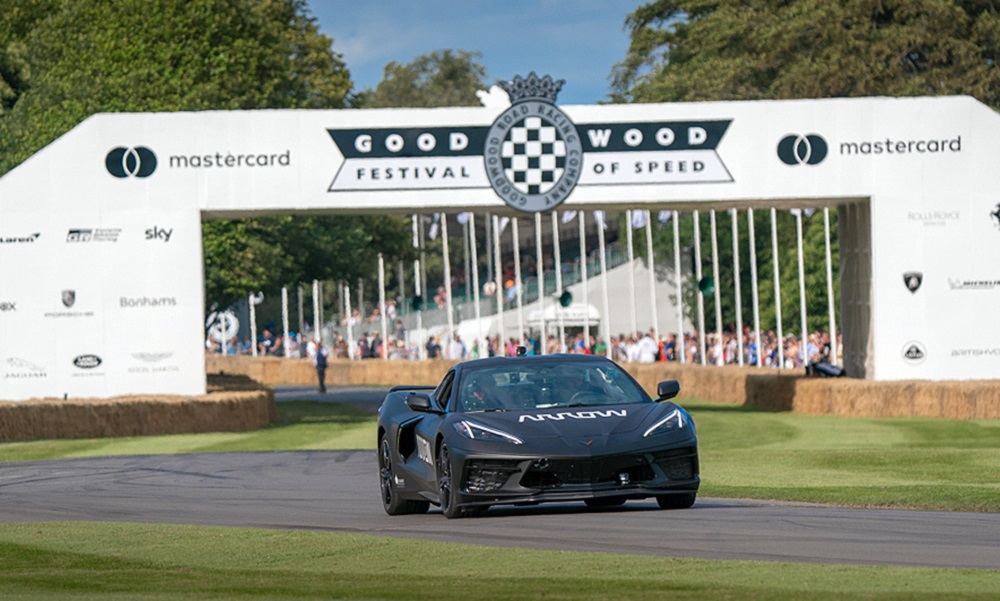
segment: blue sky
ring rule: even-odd
[[[641,3],[606,0],[513,0],[484,2],[476,0],[309,0],[308,5],[322,32],[334,39],[333,49],[343,55],[357,89],[373,87],[381,80],[384,66],[391,61],[407,64],[419,55],[442,49],[479,51],[490,82],[532,72],[566,80],[558,99],[559,104],[592,104],[607,98],[610,88],[609,77],[613,65],[624,58],[629,40],[624,25],[626,16]]]

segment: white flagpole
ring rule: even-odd
[[[301,335],[304,330],[304,308],[302,286],[300,282],[297,286],[297,299],[298,321],[298,331]]]
[[[686,364],[686,348],[684,332],[683,307],[681,261],[679,226],[679,211],[673,211],[674,264],[677,307],[677,332],[675,342],[675,352],[679,352],[678,357],[681,364]]]
[[[516,301],[518,325],[519,329],[517,338],[522,346],[525,344],[524,333],[523,298],[523,287],[521,275],[519,241],[519,219],[515,217],[511,219],[515,268]]]
[[[541,225],[542,227],[541,213],[536,212],[534,225],[536,246],[536,275],[538,290],[538,303],[540,318],[540,339],[540,354],[544,356],[547,352],[545,318],[544,314],[545,308],[545,296],[543,255]]]
[[[804,275],[802,212],[801,209],[794,212],[796,223],[799,286],[800,298],[800,319],[801,331],[800,348],[803,366],[808,365],[807,336],[807,314]]]
[[[561,296],[562,292],[561,259],[561,253],[559,233],[558,211],[553,211],[551,215],[551,223],[554,252],[555,273],[556,283],[556,294]],[[567,350],[565,342],[565,332],[563,310],[561,303],[561,298],[556,302],[555,311],[558,317],[559,351],[564,354]]]
[[[346,314],[348,315],[347,330],[347,338],[348,358],[351,359],[355,358],[356,353],[356,349],[354,341],[354,329],[351,323],[352,308],[351,304],[350,285],[345,283],[344,290],[344,298]]]
[[[695,210],[693,216],[695,243],[695,256],[696,280],[698,285],[697,302],[697,312],[700,356],[700,365],[706,365],[706,345],[705,328],[704,305],[704,295],[701,289],[701,282],[703,278],[700,244],[701,244],[699,211]]]
[[[321,322],[320,309],[321,301],[320,296],[319,281],[314,279],[312,284],[313,294],[313,307],[314,329],[314,336],[319,340],[321,340]],[[346,315],[350,316],[350,311],[348,310]]]
[[[471,272],[473,292],[474,308],[480,352],[480,357],[485,356],[486,344],[483,335],[481,316],[478,265],[478,254],[474,212],[469,214],[468,226],[470,235],[471,259]]]
[[[387,353],[388,339],[385,294],[385,272],[384,261],[382,253],[377,253],[378,263],[379,295],[379,306],[381,338],[382,342],[381,355],[381,359],[387,359]]]
[[[470,240],[469,231],[469,222],[467,220],[462,229],[463,235],[463,254],[464,264],[463,264],[465,279],[465,303],[470,297],[469,290],[469,285],[471,281],[471,276],[470,271],[471,267],[470,262],[470,253],[469,244]],[[471,217],[471,211],[468,216]]]
[[[496,351],[498,356],[506,356],[506,346],[504,316],[504,305],[503,301],[504,293],[500,246],[500,232],[498,216],[495,213],[492,217],[492,229],[495,261],[494,272],[496,288],[495,293],[496,297],[499,333],[499,347]]]
[[[604,325],[603,330],[605,334],[606,357],[612,358],[611,330],[610,329],[610,309],[608,283],[605,244],[604,223],[606,219],[606,214],[597,227],[598,234],[602,285],[603,309],[603,319]]]
[[[627,249],[628,269],[629,298],[630,336],[634,335],[637,331],[636,298],[635,281],[634,258],[633,227],[632,220],[633,210],[626,210]]]
[[[584,345],[588,350],[591,347],[590,342],[589,285],[587,269],[586,235],[585,228],[585,212],[581,210],[577,216],[579,220],[578,226],[579,230],[580,258],[580,263],[582,290],[582,300],[584,304]]]
[[[415,296],[420,296],[424,293],[422,292],[421,263],[419,252],[413,262],[414,276],[414,292]],[[420,249],[419,240],[419,232],[420,226],[417,214],[412,215],[412,237],[413,247],[416,251]],[[416,311],[416,329],[422,332],[422,313],[423,311],[422,307]],[[418,342],[417,346],[419,359],[426,359],[426,350],[424,345]],[[409,340],[406,340],[407,348],[409,348]],[[406,336],[409,339],[409,331]]]
[[[446,345],[450,343],[455,333],[451,279],[452,275],[448,240],[449,241],[447,221],[447,217],[445,213],[440,213],[440,217],[442,238],[442,247],[444,267],[444,283],[446,298],[446,304],[448,331],[446,339]]]
[[[755,337],[757,353],[757,367],[760,368],[763,364],[763,350],[760,325],[759,306],[759,298],[757,264],[755,237],[755,229],[753,209],[751,208],[747,212],[748,227],[752,293],[754,333]]]
[[[258,355],[257,336],[256,317],[256,312],[254,300],[254,295],[251,293],[248,297],[249,312],[251,336],[252,357],[257,357]]]
[[[725,364],[724,357],[723,333],[721,302],[721,287],[719,277],[718,252],[716,218],[716,214],[715,210],[710,210],[710,220],[714,293],[716,328],[717,366]]]
[[[736,324],[737,356],[737,364],[742,367],[744,363],[743,358],[744,349],[743,344],[742,296],[741,295],[741,275],[739,255],[738,232],[738,211],[735,209],[730,209],[730,213],[732,228],[733,260],[733,264],[735,295],[736,305],[735,304]]]
[[[288,291],[287,287],[282,287],[281,301],[282,317],[282,325],[283,329],[282,342],[283,357],[287,359],[289,356],[290,345],[289,340],[289,318],[288,295]],[[225,327],[224,326],[222,332],[223,334],[222,338],[225,338]],[[225,324],[225,320],[223,320],[223,327]]]
[[[650,302],[652,324],[655,339],[659,345],[660,336],[658,324],[658,317],[655,267],[653,249],[652,228],[651,224],[652,218],[650,211],[646,211],[646,221],[645,228],[646,232],[647,252],[648,259],[647,266],[649,272]]]
[[[772,257],[773,259],[775,306],[778,360],[778,368],[784,368],[784,345],[781,310],[780,277],[778,247],[776,209],[772,207],[770,210],[772,237]]]
[[[824,207],[824,227],[826,262],[827,284],[830,339],[831,349],[830,363],[834,364],[838,364],[838,355],[837,332],[835,310],[835,304],[832,268],[830,222],[829,207]]]

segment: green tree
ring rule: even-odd
[[[479,52],[445,49],[418,56],[408,64],[392,62],[385,65],[383,79],[374,90],[364,91],[361,103],[366,108],[391,108],[410,107],[414,108],[480,105],[476,92],[485,88],[486,68],[478,62],[482,58]]]

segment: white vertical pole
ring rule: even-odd
[[[772,238],[772,255],[773,261],[775,306],[777,341],[778,365],[779,369],[784,367],[784,345],[781,310],[780,277],[778,247],[776,210],[772,207],[770,211]]]
[[[494,281],[494,267],[493,256],[491,251],[492,247],[492,232],[493,220],[490,213],[486,213],[484,218],[485,224],[485,238],[484,249],[486,252],[487,276],[487,281]]]
[[[704,296],[700,284],[703,278],[702,271],[702,266],[700,245],[701,241],[700,234],[700,224],[699,211],[695,210],[693,214],[695,245],[695,257],[696,281],[698,286],[697,301],[697,311],[699,342],[700,360],[700,365],[706,365],[706,345],[705,328],[704,305]]]
[[[652,226],[651,225],[652,218],[651,211],[646,211],[646,225],[645,223],[647,254],[648,259],[647,266],[649,273],[650,299],[650,312],[655,339],[659,344],[660,336],[658,322],[658,314],[656,288],[656,282],[655,267],[653,251]]]
[[[379,291],[380,325],[382,345],[381,354],[382,359],[387,359],[387,347],[388,343],[387,330],[386,301],[385,303],[385,272],[384,261],[382,253],[378,253],[378,269]]]
[[[807,337],[807,314],[804,275],[803,241],[802,222],[802,212],[800,208],[794,212],[796,223],[798,271],[799,281],[800,303],[800,317],[801,329],[800,350],[803,363],[803,367],[808,364]]]
[[[223,356],[228,356],[228,340],[227,331],[228,319],[223,311],[216,312],[217,322],[221,324],[220,333],[221,344],[220,349]]]
[[[538,289],[538,305],[540,316],[540,322],[539,326],[540,330],[540,354],[543,355],[547,354],[545,315],[545,296],[544,273],[542,239],[541,229],[542,225],[541,213],[536,212],[534,225],[536,246],[536,274]]]
[[[523,299],[523,288],[520,263],[519,238],[519,219],[515,217],[511,219],[515,268],[516,303],[519,332],[517,337],[521,345],[525,344],[524,332]]]
[[[710,217],[711,240],[712,256],[713,280],[716,328],[717,365],[724,365],[724,354],[722,317],[721,302],[721,288],[719,274],[717,232],[716,215],[715,210],[710,210]]]
[[[466,222],[463,226],[463,251],[465,283],[465,302],[467,302],[470,297],[469,290],[471,279],[470,268],[471,270],[470,259],[470,254],[469,243],[470,239],[469,234],[469,222],[467,219]],[[468,214],[471,219],[471,211]]]
[[[471,263],[471,272],[473,293],[474,309],[480,352],[480,357],[485,356],[484,351],[486,347],[482,329],[481,316],[480,299],[478,265],[478,254],[474,212],[469,214],[468,226],[470,235]]]
[[[446,304],[448,331],[446,340],[446,344],[450,343],[455,333],[452,291],[451,286],[451,280],[452,274],[450,261],[448,227],[446,214],[440,213],[441,230],[442,238],[442,247],[444,266],[444,283],[446,298]]]
[[[298,321],[298,332],[301,334],[304,330],[304,307],[302,286],[300,282],[297,286],[297,299]]]
[[[673,211],[674,266],[675,272],[675,279],[677,306],[677,336],[675,340],[675,352],[679,352],[678,357],[681,364],[686,364],[686,347],[684,334],[682,280],[679,226],[679,211]]]
[[[256,314],[254,299],[254,295],[250,294],[248,297],[251,338],[252,356],[257,358],[258,354],[257,337]]]
[[[506,355],[506,345],[504,315],[504,301],[503,274],[501,260],[500,231],[498,217],[495,213],[492,217],[492,227],[494,254],[495,265],[493,272],[495,279],[495,290],[497,309],[499,336],[499,348],[496,349],[497,354],[501,357]]]
[[[750,261],[751,275],[754,333],[757,350],[757,367],[760,368],[763,364],[763,350],[760,325],[757,263],[753,209],[751,208],[747,212]]]
[[[831,353],[830,362],[837,365],[838,357],[837,332],[835,310],[834,286],[833,286],[830,221],[829,207],[824,207],[824,227],[827,281],[827,288]]]
[[[737,364],[742,367],[744,363],[743,358],[743,331],[742,308],[741,283],[741,272],[740,268],[738,236],[738,211],[735,209],[730,209],[730,213],[732,228],[733,260],[733,264],[735,295],[736,332],[737,348]]]
[[[585,219],[585,212],[581,210],[578,213],[579,242],[580,246],[580,263],[582,290],[582,300],[584,304],[584,344],[585,348],[590,349],[590,339],[589,288],[587,262],[586,242]]]
[[[281,296],[282,322],[283,331],[282,338],[282,345],[283,357],[287,359],[289,356],[290,345],[288,340],[289,334],[289,318],[288,295],[288,290],[286,286],[282,288]],[[222,337],[225,337],[224,332]]]
[[[421,296],[423,293],[421,275],[421,264],[420,255],[418,255],[413,264],[414,274],[414,292],[415,296]],[[412,241],[414,250],[419,250],[419,234],[420,226],[418,221],[418,217],[415,213],[412,217]],[[417,310],[416,319],[416,329],[422,332],[422,308]],[[425,359],[426,350],[424,345],[417,339],[418,358]],[[409,340],[406,341],[407,347],[409,349]],[[406,337],[409,338],[409,331]]]
[[[350,322],[350,316],[348,320],[347,333],[348,360],[355,358],[356,353],[356,349],[354,341],[354,329]],[[345,310],[348,316],[352,315],[350,288],[350,284],[345,284],[344,289],[344,294]]]
[[[634,335],[637,331],[636,299],[635,278],[633,228],[632,217],[633,219],[633,210],[626,210],[627,249],[629,294],[630,336]]]
[[[606,215],[597,225],[600,258],[601,272],[603,307],[603,317],[605,338],[606,354],[608,358],[612,358],[612,351],[610,321],[610,309],[606,257],[604,226],[606,222]]]
[[[321,322],[320,311],[320,298],[319,281],[314,279],[312,284],[313,294],[313,305],[314,337],[318,340],[322,340],[321,335],[320,326]],[[350,318],[350,313],[349,309],[345,312]]]
[[[559,232],[558,211],[553,211],[551,215],[551,223],[554,255],[555,273],[556,282],[555,285],[556,295],[562,295],[562,282],[561,269],[562,271],[560,241]],[[565,340],[565,332],[563,310],[560,298],[554,306],[558,321],[559,352],[564,353],[567,351]]]

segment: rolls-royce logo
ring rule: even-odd
[[[922,283],[923,274],[920,272],[907,272],[903,274],[904,283],[911,293],[915,293],[920,287]]]
[[[148,148],[143,146],[134,147],[116,147],[107,153],[105,163],[108,172],[113,176],[120,179],[133,177],[146,178],[154,172],[157,166],[157,158],[154,152]]]
[[[511,207],[525,212],[540,212],[550,210],[563,202],[579,181],[582,166],[583,152],[582,144],[576,128],[568,116],[553,104],[565,80],[553,81],[549,75],[539,78],[533,71],[526,79],[518,76],[502,85],[510,98],[512,105],[495,120],[487,132],[484,159],[487,176],[494,191]]]
[[[799,135],[791,134],[782,138],[777,147],[777,156],[784,163],[791,166],[802,165],[817,165],[826,158],[828,151],[828,145],[824,138],[816,134]]]

